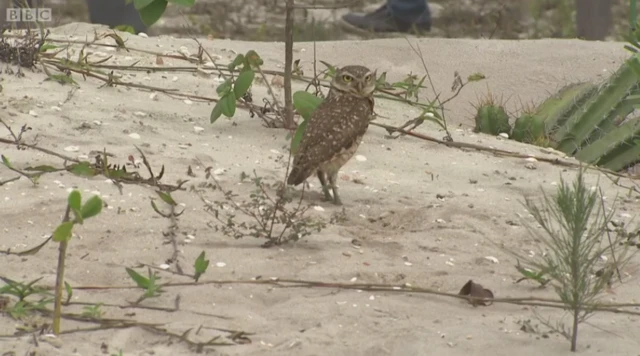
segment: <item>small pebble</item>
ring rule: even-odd
[[[357,161],[362,162],[366,161],[368,159],[365,156],[361,155],[356,155],[356,157],[355,157]]]
[[[64,151],[69,152],[75,152],[79,151],[79,147],[77,146],[68,146],[64,148]]]
[[[28,114],[34,117],[38,117],[37,111],[36,113],[34,110],[31,110],[27,113],[30,113]]]
[[[204,129],[203,127],[195,126],[193,127],[195,128],[193,128],[196,133],[199,133],[205,130]]]
[[[160,267],[158,268],[165,270],[169,269],[171,267],[167,264],[162,264],[158,266]]]
[[[222,262],[217,262],[216,264],[216,268],[217,267],[221,268],[226,266],[226,263]]]
[[[136,133],[132,133],[128,135],[130,138],[135,139],[139,139],[142,137],[138,134]]]
[[[314,206],[314,210],[322,212],[326,210],[323,207],[319,206]]]
[[[499,263],[498,259],[496,257],[492,256],[485,256],[487,257],[483,257],[487,260],[495,264]]]

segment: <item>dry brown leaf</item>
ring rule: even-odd
[[[481,299],[468,299],[469,302],[475,307],[479,305],[487,306],[492,304],[490,301],[494,296],[492,291],[488,289],[485,289],[482,285],[475,283],[470,279],[462,288],[458,294],[460,295],[473,297],[474,298],[483,298]]]

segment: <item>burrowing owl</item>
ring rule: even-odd
[[[372,71],[363,66],[355,65],[349,65],[337,70],[326,99],[318,106],[309,119],[302,139],[295,154],[292,168],[286,184],[293,185],[298,185],[315,173],[321,183],[324,195],[326,200],[332,200],[337,206],[342,204],[337,187],[337,174],[340,168],[353,156],[356,151],[373,115],[374,101],[372,95],[375,89],[376,79],[376,71]],[[330,194],[327,179],[331,187],[334,197]]]

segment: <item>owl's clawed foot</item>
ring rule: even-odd
[[[329,191],[329,188],[325,186],[323,186],[324,201],[333,201],[333,198]]]
[[[324,197],[323,201],[330,202],[331,202],[335,205],[339,206],[343,205],[341,200],[339,196],[337,195],[332,196],[328,189],[325,191],[324,192]]]
[[[342,202],[338,193],[337,185],[336,187],[334,182],[334,185],[332,186],[333,198],[333,203],[338,206],[342,206]]]

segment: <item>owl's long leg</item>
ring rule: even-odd
[[[321,184],[325,199],[325,200],[329,201],[333,199],[329,191],[329,188],[327,184],[326,173],[321,170],[318,170],[317,173],[318,178]]]
[[[328,175],[329,181],[332,188],[333,194],[333,201],[335,205],[342,205],[342,203],[338,193],[337,180],[337,176],[338,172],[336,171],[329,174]]]

